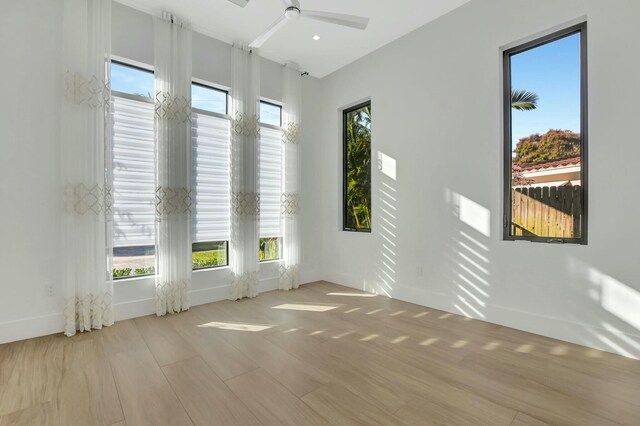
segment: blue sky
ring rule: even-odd
[[[580,34],[575,34],[511,57],[511,71],[512,89],[534,91],[539,96],[538,109],[531,111],[520,111],[512,110],[512,146],[515,147],[519,139],[535,133],[545,133],[550,129],[565,129],[580,133]]]
[[[150,72],[127,66],[116,63],[112,63],[111,70],[111,80],[112,90],[130,94],[139,94],[152,97],[155,92],[154,87],[154,74]],[[226,93],[221,91],[193,84],[192,87],[192,106],[199,109],[224,114],[226,113]],[[281,108],[272,104],[260,103],[260,114],[261,122],[280,126],[281,114]]]

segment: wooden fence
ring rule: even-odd
[[[580,185],[575,186],[531,187],[515,188],[512,192],[512,235],[521,236],[535,236],[555,238],[580,238],[582,207],[582,191]]]

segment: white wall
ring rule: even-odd
[[[10,2],[0,15],[0,56],[4,59],[0,71],[0,92],[5,96],[0,115],[0,270],[0,343],[61,331],[63,327],[61,290],[58,267],[64,254],[60,252],[61,188],[58,160],[59,105],[61,92],[60,52],[61,40],[61,0],[31,0],[23,2]],[[152,16],[113,2],[112,51],[114,55],[145,64],[153,64],[153,27]],[[231,83],[231,46],[198,33],[193,34],[193,77],[228,87]],[[114,300],[117,320],[155,313],[155,291],[152,277],[114,282]],[[224,299],[229,295],[231,279],[229,268],[193,272],[191,300],[193,305]],[[261,96],[277,101],[281,99],[281,65],[267,60],[261,60]],[[302,209],[308,211],[311,220],[303,219],[303,246],[313,246],[304,241],[310,238],[314,244],[320,232],[310,223],[316,223],[313,200],[302,197]],[[276,288],[279,261],[260,265],[260,292]],[[305,253],[301,267],[302,282],[317,280],[319,275],[320,257]],[[305,76],[305,87],[312,95],[318,92],[318,80]],[[303,193],[318,182],[303,180]],[[303,110],[314,111],[315,106],[304,101]],[[303,139],[305,134],[306,119],[302,126]],[[54,295],[48,295],[49,285]]]
[[[319,179],[322,183],[324,252],[323,279],[388,295],[392,297],[626,355],[640,357],[640,229],[637,225],[640,203],[635,191],[640,182],[636,162],[623,159],[640,159],[640,145],[637,140],[637,100],[640,96],[640,25],[640,2],[629,0],[608,1],[588,0],[475,0],[321,80],[323,133],[312,143],[323,147]],[[539,244],[501,241],[501,47],[586,16],[589,28],[589,244],[585,246]],[[341,108],[367,98],[372,99],[373,193],[373,234],[342,232],[341,178],[342,174]],[[378,152],[396,160],[397,176],[395,180],[376,169]]]
[[[52,296],[47,296],[46,286],[58,287],[59,267],[61,193],[58,146],[59,112],[59,98],[61,94],[60,49],[62,35],[60,26],[61,10],[58,4],[49,0],[35,0],[27,2],[5,2],[0,19],[0,91],[3,97],[0,110],[0,342],[17,339],[35,332],[45,334],[60,330],[62,323],[58,321],[62,303],[59,290]]]

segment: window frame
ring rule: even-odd
[[[110,67],[112,63],[122,66],[134,69],[143,72],[150,73],[155,76],[155,71],[151,66],[147,67],[137,64],[132,63],[120,58],[112,58],[108,66]],[[136,95],[124,92],[117,91],[115,90],[111,90],[112,95],[133,100],[146,102],[149,103],[155,103],[155,99],[144,96]]]
[[[348,190],[347,175],[347,116],[349,113],[367,106],[371,107],[371,99],[365,101],[349,107],[342,110],[342,126],[343,148],[343,174],[342,178],[343,194],[343,213],[342,230],[347,232],[370,233],[372,232],[373,224],[373,216],[371,219],[371,228],[353,228],[347,227],[347,194]],[[370,176],[372,171],[371,161],[369,162]],[[373,210],[373,197],[371,197],[371,210]]]
[[[585,21],[502,51],[503,71],[503,189],[503,210],[502,233],[503,241],[520,241],[568,244],[587,245],[588,223],[588,89],[587,22]],[[582,213],[581,228],[581,234],[579,238],[524,236],[511,235],[512,207],[512,119],[511,96],[511,57],[516,55],[559,40],[575,34],[580,34],[580,124],[581,144],[580,148],[581,168],[581,209]]]
[[[258,254],[259,256],[260,250],[260,245],[262,241],[262,240],[275,239],[278,241],[278,257],[273,259],[259,259],[259,264],[267,263],[272,262],[279,262],[283,260],[283,240],[284,240],[283,236],[279,236],[277,237],[259,237]]]
[[[192,78],[192,86],[195,85],[207,89],[211,89],[215,91],[221,92],[225,94],[225,113],[223,114],[215,112],[192,107],[192,111],[194,112],[231,120],[231,116],[229,115],[230,99],[230,89],[225,87],[219,86],[201,79]]]
[[[197,108],[192,108],[192,112],[231,121],[231,117],[229,114],[229,89],[226,89],[209,82],[203,80],[192,78],[192,85],[196,85],[208,89],[212,89],[226,94],[226,110],[225,114],[210,111]],[[231,242],[229,237],[229,240],[219,241],[206,241],[209,243],[213,243],[226,242],[226,264],[197,268],[192,268],[192,272],[212,270],[223,268],[227,268],[230,266],[229,249]],[[194,242],[192,241],[192,262],[193,260],[193,246]],[[193,143],[193,138],[190,142]],[[193,240],[193,234],[191,239]]]
[[[260,104],[264,104],[276,107],[279,109],[279,125],[275,125],[268,123],[260,121],[259,124],[261,126],[266,126],[273,129],[278,129],[278,130],[282,129],[283,121],[283,108],[282,104],[279,104],[273,101],[267,100],[261,98],[259,101],[258,107],[258,111],[260,111]]]
[[[127,60],[123,58],[112,56],[108,64],[110,74],[110,68],[113,63],[117,64],[117,65],[152,74],[155,79],[155,72],[152,66],[145,65],[131,60]],[[112,278],[113,282],[121,282],[129,280],[148,278],[156,277],[157,273],[157,249],[155,241],[153,245],[154,252],[154,272],[146,274],[122,276],[117,277],[113,276],[113,264],[112,267]],[[129,93],[111,90],[111,95],[117,97],[151,104],[155,103],[155,99],[144,96],[134,95]],[[113,252],[116,247],[112,246],[112,262],[114,257]],[[112,151],[111,154],[113,157],[113,146],[111,146]],[[135,246],[138,247],[146,247],[144,246]]]
[[[276,125],[260,121],[258,126],[276,130],[282,131],[283,119],[283,105],[274,101],[263,98],[259,98],[258,111],[260,111],[260,105],[264,103],[271,106],[277,107],[279,111],[279,120],[280,124]],[[279,249],[278,258],[274,259],[269,259],[259,260],[259,264],[267,263],[272,262],[279,262],[283,260],[283,247],[284,235],[272,237],[265,237],[259,236],[258,241],[258,256],[260,251],[260,246],[261,240],[272,239],[274,238],[278,240],[278,247]]]

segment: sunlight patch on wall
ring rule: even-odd
[[[601,274],[600,278],[601,286],[601,304],[606,310],[627,323],[640,330],[640,292],[633,289],[609,276]]]
[[[378,167],[381,172],[388,177],[396,181],[396,160],[393,158],[379,151],[378,154]]]
[[[488,238],[490,235],[490,211],[481,205],[460,194],[453,193],[453,202],[455,210],[455,213],[459,219],[461,221]]]

